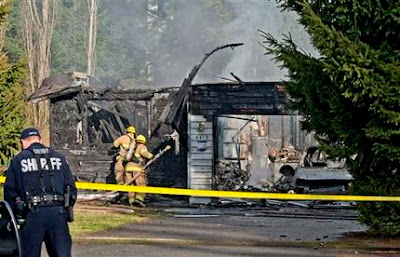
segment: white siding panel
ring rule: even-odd
[[[212,123],[213,122],[199,121],[201,122],[195,121],[191,121],[191,128],[193,129],[197,129],[197,131],[199,127],[206,129],[211,129],[213,128]]]
[[[192,160],[212,160],[213,158],[213,154],[211,153],[192,153],[191,156]]]
[[[212,161],[211,159],[203,160],[205,159],[200,160],[192,159],[190,160],[191,164],[190,169],[193,166],[208,166],[212,167]],[[211,171],[211,168],[210,169]]]
[[[207,173],[195,173],[197,174],[193,174],[192,178],[195,182],[196,181],[199,179],[212,179],[211,174]]]
[[[188,153],[188,184],[190,189],[212,189],[212,174],[214,153],[213,138],[213,127],[212,122],[206,121],[205,117],[189,114],[188,121],[188,134],[189,142],[188,142],[190,151]],[[191,197],[191,202],[206,203],[210,202],[209,198],[196,198]]]
[[[211,174],[212,172],[212,166],[192,166],[191,169],[193,174],[191,175],[202,173],[206,173]]]
[[[211,188],[211,184],[212,182],[211,178],[203,178],[199,177],[201,178],[192,177],[192,182],[195,186],[196,184],[199,185],[204,185],[209,187],[210,188]]]
[[[211,185],[209,185],[201,183],[202,184],[193,184],[191,188],[192,189],[200,189],[209,190],[211,189]]]
[[[200,134],[198,135],[190,135],[190,140],[195,143],[197,141],[211,141],[212,143],[213,137],[212,135],[204,135]]]
[[[205,122],[206,120],[207,119],[203,116],[197,115],[189,115],[190,117],[189,116],[189,121],[194,122]]]
[[[212,135],[212,128],[205,128],[204,130],[200,131],[199,129],[195,128],[191,128],[190,130],[190,134],[193,135]]]

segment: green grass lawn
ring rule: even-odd
[[[70,230],[72,236],[83,236],[88,234],[102,231],[123,225],[123,224],[144,222],[148,217],[140,217],[134,213],[119,213],[103,211],[99,212],[100,211],[76,210],[75,213],[75,218],[74,222],[70,223]]]

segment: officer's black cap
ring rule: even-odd
[[[32,136],[36,136],[40,137],[40,135],[39,131],[35,128],[28,128],[24,129],[21,133],[21,139],[25,139]]]

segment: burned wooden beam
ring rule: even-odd
[[[135,100],[133,101],[142,100],[147,100],[153,97],[154,93],[155,92],[140,92],[136,93],[124,93],[124,94],[123,98],[120,94],[117,93],[113,94],[106,93],[108,94],[97,94],[92,97],[92,100],[101,100],[114,101],[118,101]]]
[[[130,89],[122,90],[114,89],[103,91],[98,91],[92,96],[91,100],[98,100],[117,101],[122,102],[131,100],[132,101],[136,101],[143,100],[147,101],[154,97],[154,94],[159,93],[168,93],[177,91],[177,87],[166,87],[168,88],[154,89],[142,89],[144,88]]]
[[[100,126],[105,135],[105,137],[109,139],[113,139],[114,138],[108,130],[104,122],[104,120],[99,119]]]
[[[188,95],[190,88],[192,82],[195,77],[202,66],[209,57],[214,53],[222,49],[230,48],[233,49],[244,44],[242,43],[236,43],[232,44],[229,44],[218,47],[214,49],[210,52],[205,54],[202,60],[196,65],[192,69],[187,78],[185,78],[179,91],[177,95],[172,104],[168,106],[165,110],[166,115],[162,115],[165,119],[159,121],[173,126],[172,127],[180,133],[184,133],[183,132],[180,127],[182,116],[185,111],[181,109],[186,105],[186,103],[189,97]]]
[[[153,113],[152,114],[153,104],[152,100],[146,102],[147,108],[146,113],[147,129],[147,136],[150,137],[151,137],[151,125]]]
[[[119,116],[128,120],[130,120],[127,117],[120,113],[116,111],[109,109],[111,108],[104,107],[98,104],[91,102],[93,101],[88,101],[88,105],[94,107],[98,107],[96,108],[102,109],[115,115]],[[94,112],[98,112],[96,111],[93,109]]]
[[[231,72],[230,74],[236,79],[239,84],[245,86],[245,83],[237,76],[233,73]]]
[[[101,120],[104,125],[108,130],[109,131],[111,136],[113,136],[110,138],[114,139],[120,136],[120,133],[116,130],[115,129],[113,125],[109,123],[105,120]]]
[[[221,115],[223,116],[218,116],[220,117],[234,119],[244,120],[248,121],[257,122],[257,121],[258,120],[245,118],[241,117],[237,117],[231,116]]]
[[[101,133],[93,127],[90,127],[90,129],[91,131],[94,136],[93,140],[92,141],[94,146],[98,147],[99,145],[100,147],[101,141],[101,135],[100,135]]]
[[[115,116],[115,117],[119,126],[120,133],[124,133],[125,129],[125,126],[120,116],[118,115]],[[122,111],[119,104],[117,102],[115,105],[115,110],[116,108],[117,112],[121,113]]]
[[[190,86],[194,78],[197,74],[201,67],[205,62],[211,55],[219,50],[224,49],[229,47],[232,49],[239,46],[243,45],[243,43],[236,43],[234,44],[230,44],[218,47],[214,49],[208,54],[207,52],[199,64],[195,65],[187,78],[185,78],[179,91],[177,97],[176,97],[166,118],[165,123],[169,124],[173,124],[175,120],[175,127],[179,127],[181,117],[176,115],[181,107],[185,105],[188,98],[188,94]]]

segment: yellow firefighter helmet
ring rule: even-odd
[[[136,130],[134,126],[128,126],[126,129],[126,133],[136,133]]]
[[[145,136],[141,135],[138,135],[136,138],[136,142],[139,143],[146,144],[146,140]]]

